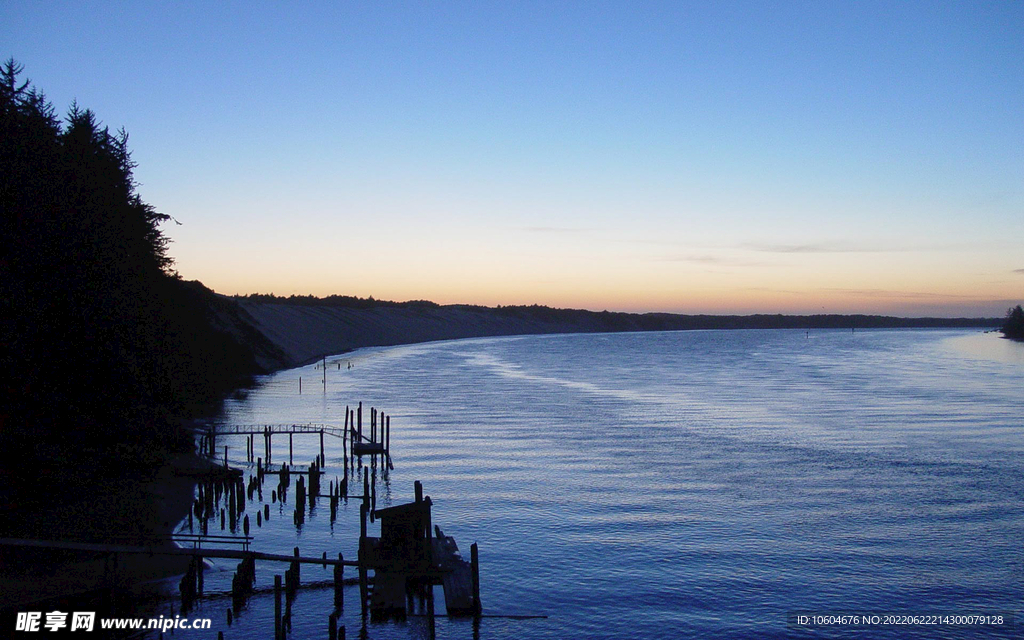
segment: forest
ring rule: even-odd
[[[169,452],[192,450],[192,434],[183,427],[183,418],[207,411],[227,391],[244,383],[258,369],[245,342],[217,327],[219,317],[232,313],[231,304],[196,282],[185,282],[176,274],[161,225],[170,219],[143,200],[137,190],[127,133],[103,126],[93,112],[74,103],[62,119],[40,90],[21,78],[22,66],[9,59],[0,72],[0,219],[0,289],[0,386],[0,435],[8,452],[17,451],[22,464],[0,466],[0,481],[5,486],[0,511],[59,507],[59,497],[96,484],[105,477],[151,467]],[[14,526],[13,518],[2,518],[6,528]]]

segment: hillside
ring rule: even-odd
[[[239,307],[238,317],[272,344],[274,349],[263,346],[254,349],[254,358],[265,371],[294,366],[310,362],[324,355],[335,354],[362,347],[391,345],[460,338],[512,335],[564,333],[712,329],[787,328],[997,327],[1001,322],[996,319],[899,318],[861,315],[822,315],[800,316],[768,315],[732,316],[684,315],[657,313],[637,314],[549,308],[541,306],[488,307],[461,305],[443,306],[427,302],[398,303],[350,298],[281,298],[270,296],[230,297]]]

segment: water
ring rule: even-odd
[[[437,638],[1018,637],[1015,630],[933,626],[817,631],[787,626],[787,616],[797,611],[1018,613],[1024,596],[1024,428],[1020,401],[1024,372],[1024,346],[971,331],[800,331],[607,334],[479,339],[365,350],[328,359],[326,395],[314,365],[267,376],[248,397],[227,402],[222,423],[343,423],[345,406],[361,401],[391,414],[394,471],[378,481],[378,507],[411,501],[413,480],[421,480],[434,502],[433,518],[467,555],[470,542],[480,543],[482,600],[486,614],[548,616],[537,619],[436,620]],[[289,506],[274,505],[271,522],[254,532],[257,549],[284,554],[298,544],[305,555],[355,558],[359,501],[352,500],[332,527],[323,501],[297,530]],[[262,592],[226,627],[227,598],[207,599],[192,616],[211,617],[227,638],[272,635],[273,596]],[[301,591],[294,605],[293,638],[325,637],[333,592],[325,588]],[[430,638],[427,619],[413,617],[402,623],[370,624],[362,638]],[[342,620],[351,638],[361,628],[356,587],[348,587]],[[307,465],[320,451],[317,437],[295,437],[295,462]],[[231,563],[221,561],[222,571],[207,574],[207,590],[229,589]],[[341,442],[327,438],[328,476],[341,475]],[[225,438],[233,464],[247,469],[243,438]],[[303,567],[303,581],[330,580],[330,569]],[[258,587],[272,585],[273,564],[257,567]],[[274,462],[288,459],[287,438],[275,440]]]

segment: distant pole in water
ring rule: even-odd
[[[323,390],[325,394],[326,392],[326,357],[324,354],[323,359]]]
[[[299,380],[299,394],[303,393],[302,392],[302,379],[300,375]]]

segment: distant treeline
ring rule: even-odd
[[[662,313],[635,313],[556,308],[540,305],[511,305],[492,307],[476,305],[444,305],[422,300],[400,302],[336,295],[321,298],[310,295],[277,296],[273,294],[252,294],[235,298],[255,302],[360,309],[381,308],[437,309],[444,308],[463,309],[521,319],[527,319],[561,325],[578,325],[581,331],[643,331],[709,329],[850,328],[996,327],[1000,321],[993,318],[910,318],[856,314],[852,315],[834,314],[799,315],[767,314],[741,315],[697,315]]]
[[[289,304],[308,306],[323,306],[364,309],[380,307],[435,308],[441,306],[436,303],[422,300],[398,302],[379,300],[372,297],[364,298],[342,295],[332,295],[322,298],[310,295],[293,295],[285,297],[272,294],[265,294],[253,293],[253,294],[233,296],[237,299],[255,302]]]
[[[41,92],[19,77],[22,68],[11,59],[0,70],[0,270],[0,439],[13,462],[0,467],[0,480],[4,487],[0,505],[43,499],[50,490],[83,484],[94,474],[145,464],[167,450],[191,448],[191,437],[178,428],[180,417],[200,410],[246,380],[256,369],[249,349],[242,340],[217,327],[239,310],[198,283],[183,282],[174,272],[160,224],[169,219],[138,196],[126,133],[101,126],[94,113],[75,104],[62,120]]]

